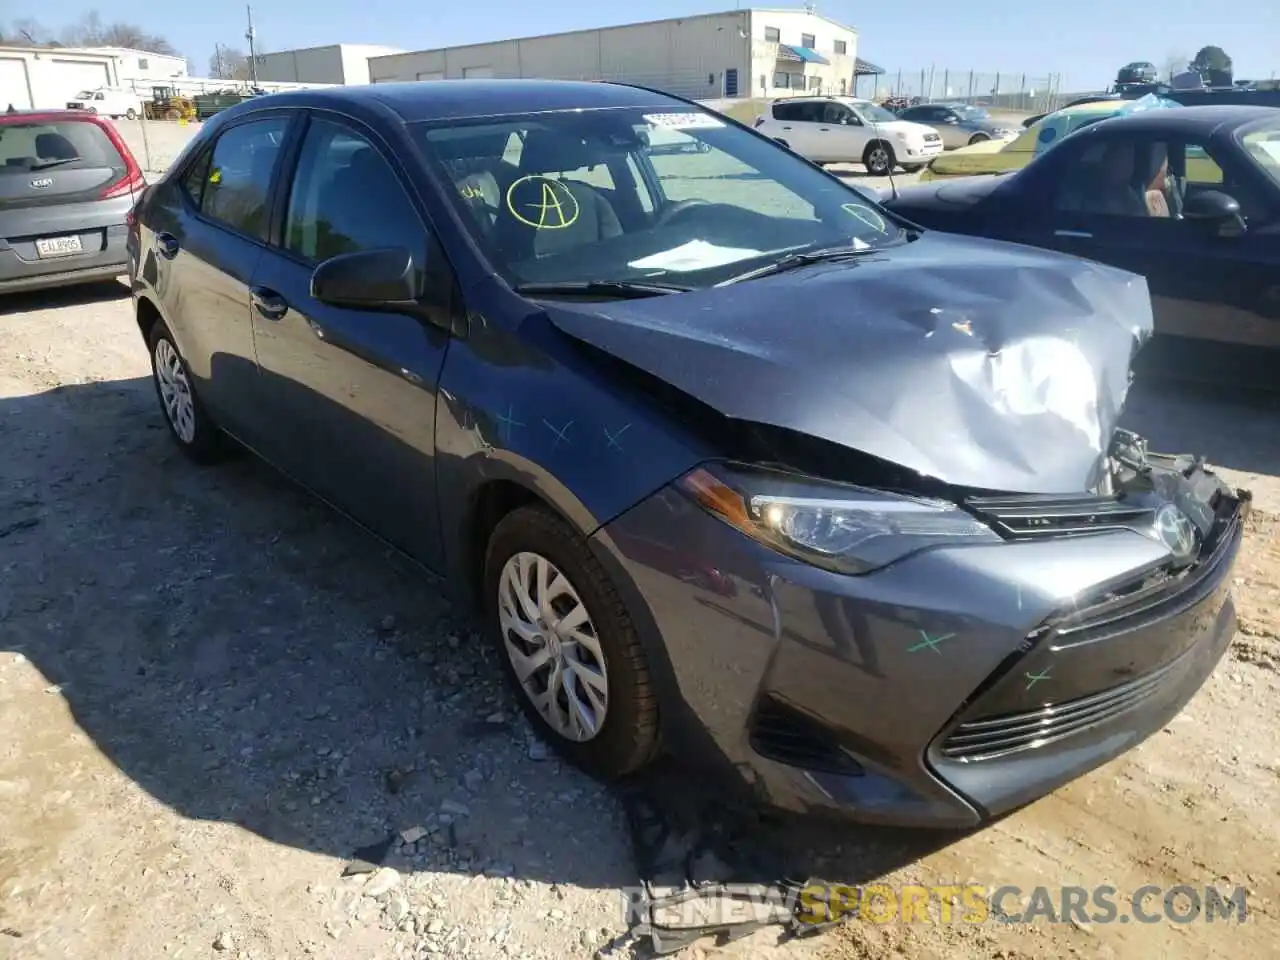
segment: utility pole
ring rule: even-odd
[[[257,87],[258,83],[256,64],[255,41],[255,33],[252,16],[252,9],[250,5],[246,7],[248,18],[248,28],[245,36],[247,40],[249,48],[249,57],[251,77],[251,81],[254,87]]]

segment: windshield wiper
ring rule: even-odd
[[[49,160],[35,164],[27,168],[30,171],[38,171],[65,164],[74,162],[80,159],[79,157],[73,157],[71,158],[62,158]]]
[[[880,248],[869,247],[861,249],[843,246],[793,253],[785,256],[776,261],[729,278],[716,286],[722,286],[784,272],[812,264],[823,262],[838,262],[856,259],[878,253]]]
[[[692,291],[693,287],[641,281],[599,280],[595,281],[537,282],[518,284],[514,288],[517,293],[528,295],[597,295],[623,299],[636,299]]]

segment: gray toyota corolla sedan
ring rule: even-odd
[[[217,115],[140,201],[130,241],[137,323],[153,360],[157,396],[175,442],[197,462],[216,460],[232,437],[449,582],[482,613],[513,690],[538,731],[576,764],[606,779],[635,774],[667,750],[766,804],[901,824],[970,827],[1034,799],[1126,750],[1169,722],[1210,675],[1235,631],[1230,581],[1249,501],[1194,458],[1159,456],[1118,427],[1132,356],[1151,333],[1151,305],[1143,279],[1099,264],[998,242],[920,231],[837,179],[745,127],[670,95],[618,84],[470,80],[308,91],[257,98]],[[698,141],[696,150],[653,151],[674,132]]]

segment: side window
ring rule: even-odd
[[[283,248],[313,264],[340,254],[387,247],[404,247],[412,252],[420,269],[425,262],[427,233],[398,177],[379,151],[370,142],[344,126],[321,120],[311,121],[301,149],[289,199]]]
[[[788,121],[797,119],[799,105],[790,103],[775,103],[772,109],[773,117],[778,120],[784,120]]]
[[[282,116],[245,123],[232,127],[219,136],[212,149],[199,201],[201,211],[204,215],[248,236],[266,240],[269,219],[268,202],[272,177],[289,120]]]
[[[205,149],[190,164],[179,180],[180,187],[187,195],[196,208],[200,208],[203,194],[209,171],[212,150]]]
[[[1173,218],[1181,207],[1182,186],[1170,171],[1184,166],[1183,144],[1150,137],[1114,136],[1107,138],[1094,138],[1074,144],[1075,149],[1068,153],[1069,146],[1060,147],[1066,175],[1058,184],[1052,202],[1055,210],[1105,216],[1140,218]]]
[[[854,125],[854,117],[852,112],[847,106],[837,103],[827,103],[823,109],[822,121],[827,124],[838,125]]]
[[[795,105],[795,114],[793,119],[797,121],[804,122],[820,123],[823,119],[825,104],[817,101],[808,101]]]

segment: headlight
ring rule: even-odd
[[[948,545],[1002,542],[993,529],[951,503],[902,495],[760,468],[719,465],[696,468],[679,481],[679,487],[710,513],[757,541],[782,553],[823,568],[851,575],[874,571],[924,548]]]

